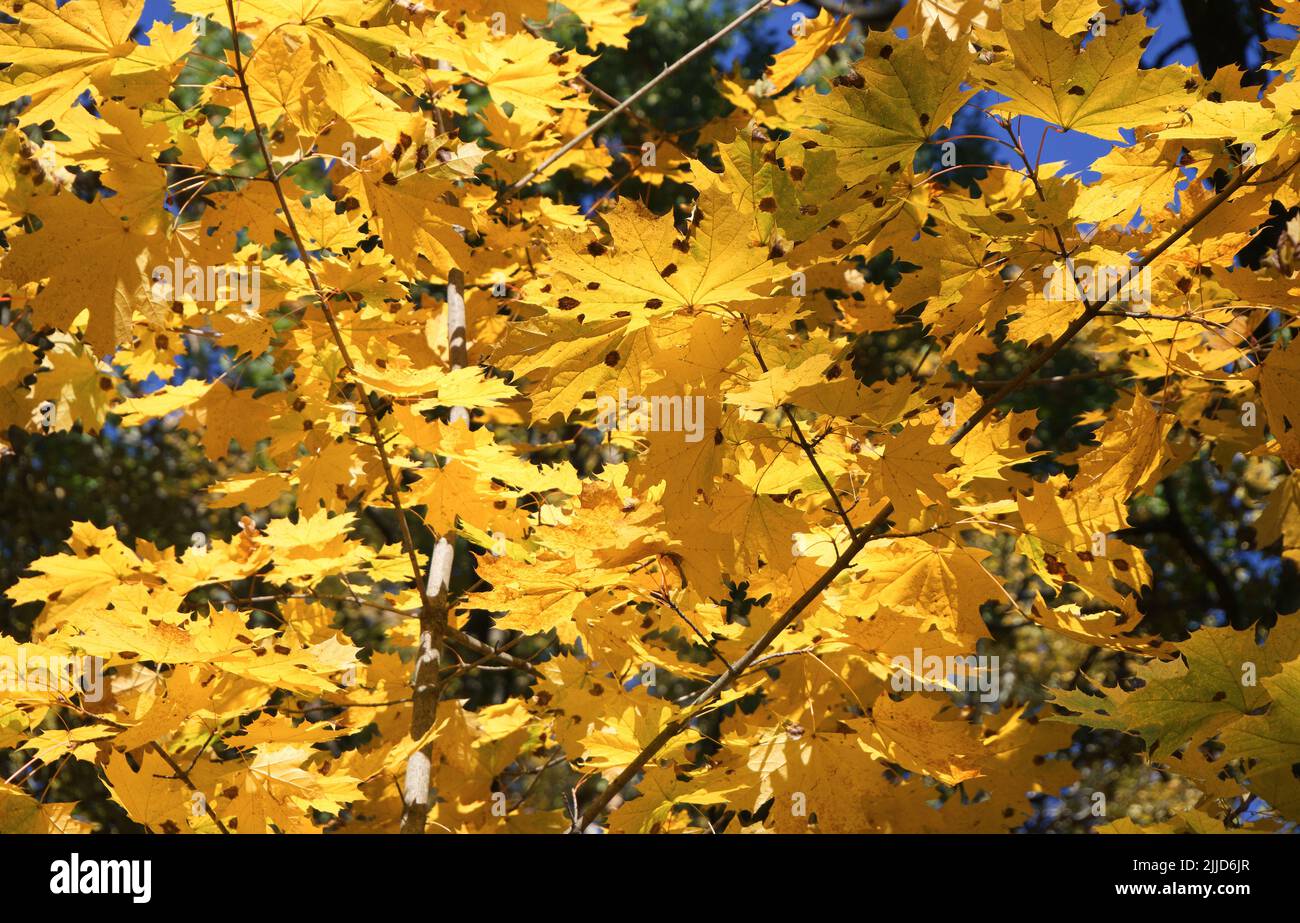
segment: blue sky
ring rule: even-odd
[[[1112,143],[1082,133],[1049,131],[1043,146],[1043,163],[1065,161],[1069,172],[1080,171],[1112,148]],[[1179,3],[1167,2],[1161,4],[1158,13],[1148,21],[1157,31],[1144,55],[1144,63],[1158,60],[1161,54],[1189,33]],[[789,47],[793,42],[788,31],[796,13],[813,18],[819,9],[808,3],[799,3],[767,13],[760,26],[765,36],[776,42],[779,48]],[[1035,148],[1046,124],[1039,120],[1026,118],[1017,121],[1027,147]],[[1196,64],[1196,56],[1188,44],[1174,51],[1166,63]],[[744,49],[732,49],[728,56],[720,56],[720,63],[727,63]],[[999,137],[1003,134],[990,123],[983,129],[984,133]],[[974,102],[978,104],[992,98],[983,93],[984,99],[977,97]],[[1096,175],[1085,172],[1084,179],[1093,179]]]

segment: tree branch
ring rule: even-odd
[[[442,537],[433,552],[426,586],[400,495],[400,491],[369,394],[356,375],[355,365],[298,229],[271,156],[246,77],[233,0],[226,0],[233,46],[234,68],[257,142],[289,230],[328,325],[332,337],[362,405],[386,481],[386,493],[395,510],[403,546],[420,599],[420,638],[416,657],[412,732],[415,739],[421,739],[434,725],[441,686],[439,669],[448,609],[447,589],[452,565],[452,546]],[[423,830],[428,808],[432,742],[408,759],[401,831]],[[448,297],[449,323],[454,315],[452,300],[459,300],[459,321],[452,325],[450,339],[452,359],[465,356],[465,328],[463,298],[463,275],[454,270],[449,274]]]
[[[669,77],[694,58],[713,47],[722,39],[758,13],[767,8],[774,0],[759,0],[755,4],[713,35],[672,64],[601,118],[564,144],[555,152],[509,188],[511,194],[516,193],[573,149],[580,145],[664,80]]]
[[[839,16],[848,15],[857,19],[869,28],[879,30],[887,27],[904,4],[902,0],[866,0],[860,3],[839,2],[839,0],[811,0],[813,5]]]
[[[1036,372],[1044,366],[1084,329],[1110,301],[1113,292],[1098,300],[1085,302],[1085,309],[1060,336],[1028,363],[1019,373],[985,401],[956,431],[948,441],[948,445],[954,445],[962,439],[999,404],[1022,387]],[[1193,229],[1259,171],[1261,165],[1257,164],[1238,175],[1186,222],[1133,265],[1132,269],[1142,269],[1149,265]],[[1072,261],[1058,231],[1057,240],[1073,280]],[[1018,151],[1028,166],[1027,156],[1016,140]]]
[[[448,630],[450,581],[454,560],[454,540],[445,535],[438,538],[431,556],[426,594],[433,606],[423,606],[420,612],[419,639],[412,680],[414,701],[412,713],[411,734],[413,740],[420,740],[434,727],[445,678],[441,668]],[[407,763],[403,791],[404,806],[400,829],[402,833],[424,833],[430,805],[430,785],[432,777],[433,745],[431,741],[410,756]],[[447,291],[447,312],[449,360],[452,370],[463,367],[468,363],[463,271],[454,269],[449,272]],[[451,407],[449,417],[451,424],[469,426],[469,413],[464,407]]]
[[[214,822],[219,831],[223,834],[229,834],[230,832],[223,823],[215,812],[208,800],[197,787],[190,778],[188,772],[180,767],[161,745],[154,741],[149,745],[168,765],[173,771],[176,777],[181,781],[193,792],[197,793],[201,798],[205,811]]]
[[[257,142],[288,228],[346,369],[359,395],[386,480],[386,492],[396,511],[403,544],[423,607],[427,609],[430,603],[423,585],[421,570],[391,463],[388,457],[377,416],[369,398],[369,392],[357,378],[354,363],[315,270],[312,257],[303,242],[274,165],[251,95],[246,76],[233,0],[226,0],[233,46],[234,68]]]

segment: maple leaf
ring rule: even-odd
[[[1117,147],[1093,162],[1091,169],[1101,172],[1102,179],[1082,191],[1074,206],[1073,213],[1092,222],[1103,223],[1117,219],[1128,219],[1136,209],[1148,217],[1159,213],[1173,202],[1175,185],[1183,178],[1175,157],[1168,156],[1170,149],[1159,147],[1159,141],[1145,144]]]
[[[25,122],[36,123],[62,116],[87,86],[105,82],[121,61],[134,54],[137,46],[130,36],[144,8],[144,0],[81,0],[70,6],[51,0],[27,0],[7,5],[6,15],[18,21],[0,30],[0,58],[10,63],[0,82],[0,105],[7,105],[26,95],[32,99],[23,116]]]
[[[74,803],[44,803],[30,796],[18,786],[0,781],[0,833],[19,834],[82,833],[89,831],[89,826],[72,818]]]
[[[1249,715],[1236,722],[1221,735],[1220,739],[1233,757],[1241,757],[1265,764],[1257,774],[1262,775],[1269,772],[1289,772],[1291,767],[1300,760],[1300,724],[1297,719],[1300,702],[1300,660],[1293,660],[1280,667],[1275,674],[1263,677],[1262,683],[1270,701],[1268,712],[1264,715]]]
[[[1172,753],[1194,738],[1196,743],[1269,702],[1267,679],[1280,671],[1283,663],[1300,651],[1300,633],[1293,627],[1277,631],[1270,645],[1260,648],[1251,632],[1208,628],[1195,632],[1179,649],[1182,659],[1150,664],[1139,673],[1146,685],[1129,694],[1103,688],[1104,698],[1096,698],[1078,690],[1055,692],[1053,701],[1077,715],[1061,715],[1060,720],[1130,731],[1142,737],[1155,757]],[[1263,686],[1244,683],[1248,667],[1265,680]]]
[[[917,519],[927,507],[949,508],[948,492],[956,486],[955,479],[949,476],[948,471],[958,465],[949,447],[934,441],[936,433],[941,433],[937,426],[913,423],[904,427],[899,434],[882,440],[879,448],[868,448],[863,458],[862,466],[869,476],[872,488],[878,495],[890,497],[903,520]]]
[[[867,568],[858,589],[870,603],[870,609],[885,607],[922,618],[927,626],[934,625],[953,639],[976,639],[987,634],[978,610],[984,602],[1005,595],[1001,586],[980,563],[988,554],[982,550],[918,537],[901,539],[880,545],[869,545],[863,560]]]
[[[122,582],[141,579],[146,565],[134,553],[120,542],[112,529],[101,529],[88,522],[73,523],[68,543],[74,553],[50,555],[37,559],[29,567],[36,575],[20,579],[6,591],[6,595],[17,604],[47,600],[51,605],[47,614],[52,627],[59,620],[70,618],[84,611],[92,611],[101,608],[115,588]]]
[[[482,81],[497,102],[510,104],[523,116],[548,122],[553,116],[552,109],[592,109],[592,104],[569,86],[568,75],[579,70],[590,59],[574,51],[566,52],[558,72],[552,58],[560,52],[548,42],[535,40],[523,32],[515,32],[502,41],[484,41],[467,55],[462,66],[466,71]]]
[[[111,797],[135,820],[149,829],[177,831],[188,829],[192,810],[191,793],[161,756],[151,750],[144,752],[137,764],[140,769],[134,770],[124,754],[115,751],[103,767],[106,786]]]
[[[852,17],[842,17],[837,21],[828,10],[821,9],[814,19],[799,23],[794,45],[776,55],[774,63],[768,66],[764,74],[766,95],[774,96],[795,81],[815,60],[846,39],[852,25]]]
[[[1152,32],[1137,16],[1127,16],[1079,49],[1067,32],[1057,32],[1057,24],[1031,4],[1023,5],[1017,18],[1007,17],[1001,36],[1011,61],[976,66],[972,72],[985,85],[1011,98],[997,107],[1010,115],[1025,115],[1039,118],[1068,130],[1076,130],[1117,142],[1124,140],[1118,129],[1166,123],[1177,119],[1176,112],[1185,107],[1199,83],[1185,68],[1174,66],[1153,70],[1139,69],[1139,60]]]
[[[575,280],[588,280],[585,284],[551,289],[558,310],[580,312],[587,321],[600,321],[630,311],[634,327],[649,323],[652,317],[681,309],[725,305],[757,299],[767,294],[760,287],[772,281],[774,269],[767,252],[749,245],[744,219],[721,200],[700,203],[690,235],[683,237],[676,233],[671,215],[650,216],[632,203],[621,203],[604,217],[614,243],[613,248],[594,239],[570,238],[553,259],[554,268]]]
[[[798,105],[792,111],[801,124],[824,126],[806,145],[833,150],[838,155],[839,173],[844,182],[852,185],[885,170],[890,164],[910,166],[914,153],[937,131],[947,123],[970,95],[961,86],[973,57],[967,49],[936,32],[927,40],[914,36],[904,40],[887,33],[869,33],[863,54],[850,74],[837,78],[830,94],[820,95],[813,87],[796,92],[790,99]],[[790,139],[781,145],[781,152],[794,157],[804,144]]]
[[[1300,463],[1300,413],[1295,404],[1300,387],[1300,349],[1290,348],[1280,348],[1273,351],[1258,372],[1263,402],[1273,436],[1278,442],[1283,456],[1292,464]]]
[[[0,279],[15,289],[15,301],[30,302],[36,322],[67,330],[84,310],[90,313],[85,328],[87,342],[101,355],[107,354],[129,334],[137,310],[158,311],[149,307],[150,270],[156,250],[154,238],[134,231],[101,201],[86,203],[67,193],[43,201],[40,213],[43,225],[38,231],[16,237],[0,265]],[[96,251],[96,258],[87,258],[84,248],[87,237],[113,243]]]
[[[968,724],[951,716],[946,720],[935,720],[936,703],[918,695],[910,695],[898,702],[888,699],[878,703],[871,716],[870,733],[864,736],[862,746],[878,758],[887,760],[934,777],[947,784],[954,786],[983,775],[974,758],[981,748]]]
[[[878,829],[871,817],[877,806],[889,803],[894,795],[891,784],[884,778],[883,767],[861,748],[856,730],[861,721],[828,731],[812,730],[795,723],[762,735],[752,742],[728,741],[729,747],[742,754],[744,767],[754,776],[755,805],[774,798],[776,809],[770,815],[777,832],[801,832],[808,829],[811,815],[817,818],[818,828],[832,833]]]
[[[628,31],[644,21],[646,17],[635,15],[636,3],[632,0],[566,0],[563,5],[577,15],[587,27],[588,44],[593,48],[604,43],[616,48],[627,48],[629,40]]]
[[[582,742],[588,765],[600,769],[618,769],[626,765],[657,732],[667,719],[673,716],[674,710],[670,705],[653,700],[635,701],[625,703],[621,712],[610,715],[608,723],[593,732]],[[683,755],[690,740],[682,738],[665,755],[666,759]]]
[[[657,767],[644,776],[637,785],[640,795],[617,812],[611,825],[611,832],[651,833],[662,832],[674,808],[680,804],[703,805],[727,804],[731,795],[743,787],[739,782],[714,778],[714,774],[708,774],[702,783],[695,779],[681,780],[675,770]]]

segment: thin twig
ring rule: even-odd
[[[193,792],[199,795],[206,813],[214,822],[219,831],[223,834],[229,834],[230,832],[215,812],[209,801],[192,781],[188,772],[180,767],[161,745],[155,741],[150,743],[150,747],[163,759],[172,770],[177,778],[181,781]]]
[[[658,85],[700,54],[708,50],[749,19],[769,6],[774,0],[759,0],[756,4],[741,14],[720,30],[672,64],[630,96],[617,105],[601,118],[564,144],[555,152],[508,189],[511,194],[516,193],[569,152],[580,145]]]
[[[839,516],[844,523],[851,539],[856,535],[855,528],[836,490],[822,468],[815,452],[799,425],[791,407],[787,404],[782,404],[782,409],[802,450],[827,491]],[[742,321],[752,350],[761,369],[766,374],[769,370],[753,335],[747,316],[742,315]]]

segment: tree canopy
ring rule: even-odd
[[[0,832],[732,832],[1287,831],[1300,814],[1300,594],[1300,348],[1294,347],[1300,147],[1300,9],[1270,12],[1259,62],[1143,65],[1153,31],[1140,9],[1094,0],[915,1],[882,9],[595,0],[491,4],[365,0],[175,0],[176,17],[140,28],[145,0],[28,0],[3,5],[0,84],[1,481],[7,518],[0,541]],[[1044,158],[1049,136],[1107,141],[1108,151],[1084,164]],[[769,22],[788,24],[791,42],[772,45]]]

